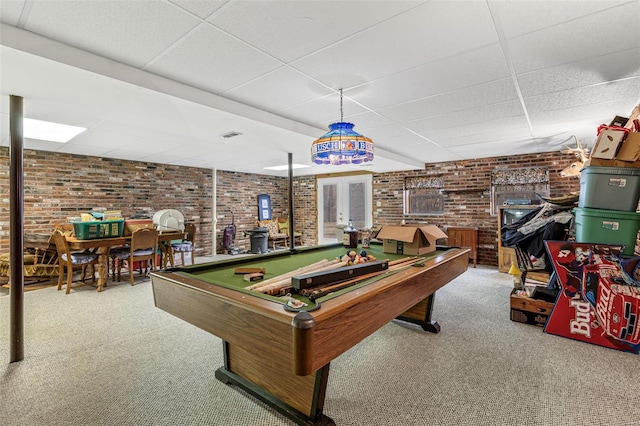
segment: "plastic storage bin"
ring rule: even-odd
[[[74,231],[76,238],[82,240],[113,237],[118,237],[122,236],[124,225],[124,219],[119,220],[98,221],[80,222],[73,222]]]
[[[624,255],[633,255],[637,234],[640,227],[640,213],[612,210],[581,208],[574,208],[575,220],[576,242],[614,244],[625,244]]]
[[[615,210],[631,212],[635,212],[637,208],[640,195],[640,169],[634,168],[608,167],[587,167],[582,170],[580,178],[580,194],[578,208],[586,208]]]

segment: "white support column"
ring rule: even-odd
[[[211,199],[212,205],[212,253],[214,257],[217,253],[217,246],[216,242],[217,230],[217,184],[216,186],[217,169],[213,168],[212,171],[212,201]]]

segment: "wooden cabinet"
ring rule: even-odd
[[[475,227],[447,227],[448,245],[460,247],[467,247],[471,249],[470,258],[473,262],[474,268],[476,267],[477,261],[478,230],[476,227]]]

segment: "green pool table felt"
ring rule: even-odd
[[[278,276],[322,260],[331,260],[342,257],[349,251],[353,250],[359,253],[364,250],[378,260],[395,260],[413,256],[383,253],[381,244],[372,244],[370,248],[347,249],[342,246],[330,246],[319,248],[300,249],[297,253],[293,254],[289,252],[253,256],[241,259],[241,265],[237,260],[214,262],[179,269],[178,274],[196,278],[204,282],[221,286],[286,305],[290,296],[306,304],[303,308],[294,310],[313,310],[318,308],[322,302],[355,289],[365,286],[399,271],[390,271],[384,274],[365,280],[341,290],[336,291],[312,301],[307,297],[297,294],[291,294],[284,296],[273,296],[246,289],[249,285],[256,284],[247,282],[242,274],[234,274],[235,266],[265,268],[264,280]],[[440,249],[425,255],[419,256],[415,263],[422,263],[449,250],[447,249]]]

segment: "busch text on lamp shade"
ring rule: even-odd
[[[358,133],[353,130],[354,124],[343,122],[342,99],[342,89],[340,89],[340,122],[329,124],[330,131],[318,139],[313,142],[311,150],[312,161],[317,164],[330,164],[334,165],[347,164],[360,164],[366,162],[372,161],[374,157],[372,140]]]

